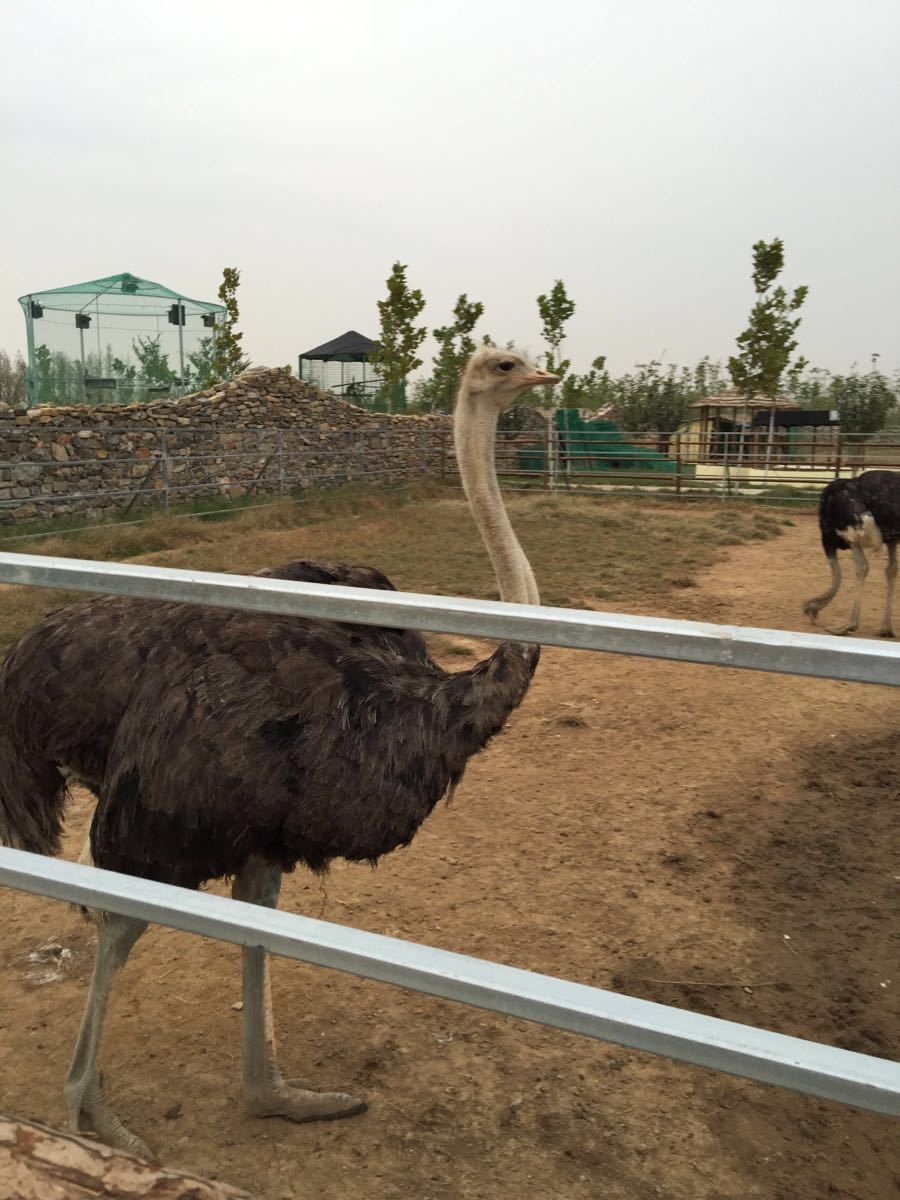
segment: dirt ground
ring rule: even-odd
[[[526,702],[494,745],[472,764],[452,806],[436,810],[409,849],[392,855],[376,869],[338,865],[323,886],[300,872],[285,883],[285,908],[886,1057],[900,1057],[900,880],[896,695],[888,689],[548,649]],[[883,1200],[900,1194],[900,1142],[896,1121],[282,960],[274,964],[276,1016],[285,1071],[367,1096],[371,1110],[348,1122],[301,1126],[247,1119],[240,1104],[239,952],[235,948],[153,928],[139,945],[119,985],[103,1056],[108,1088],[123,1118],[171,1164],[248,1188],[266,1200],[413,1197],[419,1199],[568,1197],[619,1200]],[[63,1123],[61,1088],[91,969],[92,930],[61,904],[6,892],[0,930],[0,1110]],[[724,622],[804,629],[798,603],[827,577],[811,516],[800,516],[779,538],[732,547],[691,586],[614,607]],[[71,815],[67,854],[76,857],[89,808],[82,794]],[[883,582],[872,570],[862,633],[876,629]],[[49,941],[71,953],[48,964],[29,960]]]

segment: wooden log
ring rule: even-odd
[[[59,1131],[37,1122],[17,1119],[0,1114],[0,1196],[7,1200],[164,1200],[252,1200],[249,1193],[186,1173],[168,1170],[85,1137]]]

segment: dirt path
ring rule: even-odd
[[[323,888],[299,872],[287,883],[284,907],[885,1056],[899,1057],[897,696],[886,689],[548,650],[528,700],[493,748],[474,763],[452,807],[437,811],[411,846],[378,868],[337,867]],[[573,1198],[699,1200],[885,1200],[900,1190],[897,1124],[889,1120],[288,962],[275,963],[276,1012],[286,1068],[367,1095],[372,1109],[353,1122],[301,1127],[247,1120],[240,1109],[239,966],[236,949],[156,929],[143,940],[123,977],[103,1059],[121,1114],[170,1162],[250,1189],[267,1198]],[[60,1122],[61,1086],[90,970],[92,933],[61,905],[17,895],[4,895],[0,958],[6,969],[0,1024],[0,1108]],[[808,518],[777,540],[740,547],[659,611],[666,615],[803,629],[799,603],[827,574]],[[53,939],[70,951],[55,981],[43,983],[28,954]],[[883,582],[873,570],[862,632],[876,629]],[[74,812],[68,853],[77,855],[81,826]]]

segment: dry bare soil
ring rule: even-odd
[[[324,885],[299,872],[286,883],[285,908],[887,1057],[899,1057],[897,696],[886,689],[548,649],[526,702],[491,748],[472,764],[452,806],[438,809],[409,848],[386,859],[377,870],[338,864]],[[239,952],[230,947],[155,928],[140,943],[120,982],[102,1058],[109,1089],[124,1118],[171,1164],[231,1182],[266,1198],[579,1198],[701,1200],[882,1200],[900,1194],[898,1127],[892,1120],[290,962],[273,965],[277,1023],[286,1071],[366,1095],[372,1108],[351,1122],[302,1126],[246,1119],[240,1104]],[[783,628],[804,628],[799,602],[826,577],[812,515],[534,497],[515,500],[512,510],[548,601]],[[285,509],[215,527],[169,523],[52,545],[54,552],[145,555],[146,561],[240,570],[307,554],[375,562],[406,588],[491,595],[490,576],[458,498],[417,496],[405,503],[365,500],[297,515]],[[94,933],[63,905],[14,893],[1,894],[0,1110],[62,1123],[61,1086],[90,974]],[[52,603],[45,594],[9,588],[0,595],[0,621],[9,637]],[[76,857],[90,802],[80,793],[71,807],[67,855]],[[464,666],[479,644],[444,638],[437,647],[448,663]],[[884,584],[873,570],[863,632],[874,633]],[[51,941],[71,952],[54,966],[28,957]]]

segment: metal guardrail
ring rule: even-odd
[[[342,620],[354,623],[459,634],[771,672],[813,676],[863,683],[900,686],[900,647],[881,641],[843,638],[822,634],[733,626],[614,613],[512,604],[494,601],[357,588],[149,566],[0,552],[0,582],[106,593],[277,614]]]
[[[900,1064],[429,947],[202,893],[0,847],[0,884],[120,913],[344,971],[622,1045],[892,1115],[900,1115]],[[0,581],[65,588],[379,625],[400,626],[746,668],[900,686],[900,650],[877,643],[786,632],[330,586],[151,567],[0,553]]]
[[[261,946],[272,953],[361,976],[586,1036],[892,1115],[900,1115],[900,1064],[771,1032],[440,949],[230,899],[0,847],[0,883],[29,892],[123,914],[240,945]]]

